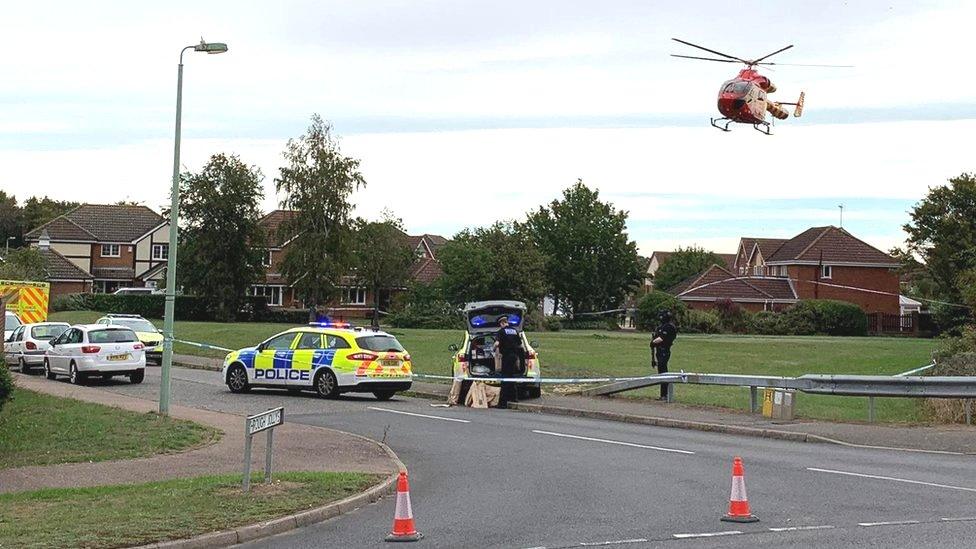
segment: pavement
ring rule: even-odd
[[[752,547],[762,544],[797,547],[920,546],[971,547],[976,535],[976,461],[970,456],[897,451],[828,444],[819,444],[564,415],[436,407],[431,400],[401,396],[384,403],[367,396],[345,395],[334,401],[276,390],[255,390],[248,394],[231,394],[215,371],[174,368],[172,389],[175,404],[234,414],[285,405],[287,421],[350,432],[386,442],[410,470],[412,506],[418,529],[425,535],[418,547],[578,547],[583,544],[637,547]],[[383,547],[394,513],[394,498],[386,498],[339,517],[243,546],[251,548]],[[718,521],[728,505],[732,456],[744,458],[750,504],[760,523],[740,525]],[[158,370],[153,368],[142,385],[108,381],[93,389],[147,399],[158,392]]]
[[[78,487],[134,483],[213,474],[241,472],[243,468],[244,422],[242,414],[259,412],[265,409],[256,407],[231,413],[174,405],[169,412],[172,417],[192,421],[213,427],[223,432],[219,439],[192,450],[137,459],[42,466],[28,466],[0,470],[0,493],[47,488]],[[398,470],[398,465],[383,447],[363,437],[326,428],[290,422],[286,413],[285,424],[275,429],[274,448],[274,469],[280,471],[353,471],[390,474]],[[11,372],[18,387],[62,397],[68,397],[143,413],[158,411],[158,403],[149,395],[132,396],[105,390],[97,386],[75,386],[64,381],[52,382],[39,375],[27,375]],[[265,453],[266,435],[254,436],[252,452],[252,471],[263,471]],[[158,369],[149,369],[156,377],[155,392],[158,396]],[[101,382],[103,386],[114,382]]]
[[[748,412],[616,397],[586,397],[574,395],[544,394],[542,398],[524,401],[516,406],[522,410],[673,427],[812,442],[832,442],[859,446],[970,454],[976,454],[976,427],[962,425],[912,425],[820,421],[800,419],[791,422],[773,421]],[[416,395],[446,401],[449,388],[446,384],[414,381],[411,392]],[[222,363],[217,359],[176,354],[173,361],[188,367],[213,370],[219,370]]]

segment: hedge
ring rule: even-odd
[[[81,294],[67,294],[53,297],[50,304],[51,311],[84,310],[92,310],[120,314],[135,314],[148,318],[163,318],[165,309],[165,295],[147,295]],[[308,321],[308,310],[280,309],[268,308],[265,298],[248,296],[244,300],[243,305],[236,318],[240,321],[303,324]],[[203,297],[179,295],[176,299],[175,320],[204,321],[221,320],[216,318],[216,311],[210,304],[209,300]]]
[[[0,353],[0,411],[2,411],[5,403],[10,400],[14,390],[14,382],[5,363],[3,356]]]

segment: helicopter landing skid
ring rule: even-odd
[[[712,126],[725,132],[730,132],[729,127],[733,121],[730,118],[717,118],[719,119],[710,118],[710,122]],[[723,125],[718,124],[723,122],[724,121]]]
[[[761,133],[763,133],[766,135],[771,135],[771,125],[767,122],[762,122],[764,123],[753,124],[753,128]]]

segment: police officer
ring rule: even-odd
[[[664,374],[668,372],[668,363],[670,358],[672,345],[677,335],[677,329],[672,320],[672,313],[668,310],[664,310],[659,315],[660,324],[653,334],[651,344],[653,357],[656,361],[657,370],[659,374]],[[669,384],[661,383],[661,397],[657,400],[667,400]]]
[[[509,327],[509,321],[505,315],[497,319],[500,327],[496,333],[494,347],[501,357],[501,377],[514,377],[518,372],[518,363],[522,348],[521,338],[516,329]],[[502,382],[498,408],[506,408],[509,401],[517,400],[517,387],[515,382]]]

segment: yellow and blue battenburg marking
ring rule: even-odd
[[[238,351],[236,359],[248,369],[253,369],[253,379],[274,380],[294,380],[307,381],[311,379],[311,374],[320,366],[332,366],[336,351],[332,350],[277,350],[271,355],[270,353],[262,354],[253,349]]]

